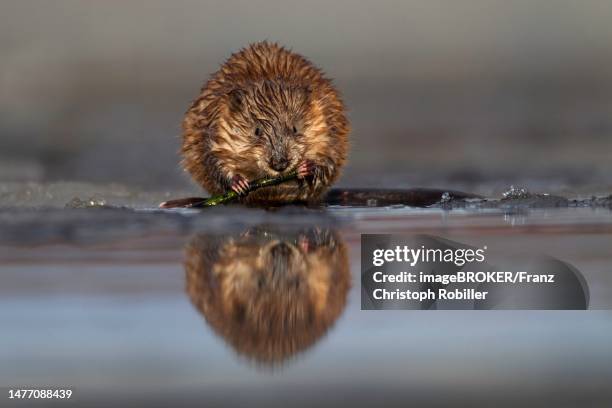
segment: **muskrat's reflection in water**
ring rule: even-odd
[[[350,276],[347,249],[337,234],[328,229],[312,229],[290,232],[257,227],[238,235],[195,235],[187,245],[185,266],[188,293],[192,302],[205,318],[209,325],[239,353],[261,366],[270,367],[278,366],[298,353],[307,349],[326,333],[343,311],[350,285]]]

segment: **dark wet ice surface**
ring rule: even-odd
[[[72,388],[75,400],[92,405],[146,403],[152,406],[171,406],[181,402],[209,406],[246,404],[250,406],[375,405],[393,406],[457,404],[461,406],[606,406],[612,399],[612,312],[605,310],[575,311],[360,311],[360,233],[429,234],[475,246],[485,244],[501,252],[551,255],[575,266],[589,283],[591,309],[609,309],[612,296],[612,213],[606,208],[490,209],[342,208],[311,210],[289,207],[274,212],[225,207],[204,212],[117,209],[113,208],[0,210],[0,325],[0,385]]]

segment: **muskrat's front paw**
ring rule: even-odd
[[[303,179],[307,177],[315,177],[317,172],[317,168],[316,164],[312,161],[308,159],[307,159],[301,163],[298,167],[297,170],[298,174],[298,178]]]
[[[249,187],[249,183],[247,179],[240,175],[236,174],[231,179],[231,183],[230,185],[232,190],[241,195],[244,195],[248,193]]]

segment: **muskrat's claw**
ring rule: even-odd
[[[310,240],[305,236],[299,238],[298,243],[299,247],[301,248],[304,253],[308,253],[312,246]]]
[[[244,195],[248,193],[249,187],[249,181],[242,176],[237,174],[231,178],[231,189],[237,193],[241,195]]]
[[[298,178],[302,178],[301,179],[305,178],[309,176],[315,176],[316,174],[316,166],[314,162],[310,160],[307,159],[299,165],[297,170],[298,172]]]

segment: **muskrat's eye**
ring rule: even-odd
[[[258,127],[256,127],[255,130],[255,136],[261,136],[261,132],[262,133],[260,128]]]
[[[292,129],[293,133],[293,134],[297,134],[298,131],[295,125],[294,125]]]

